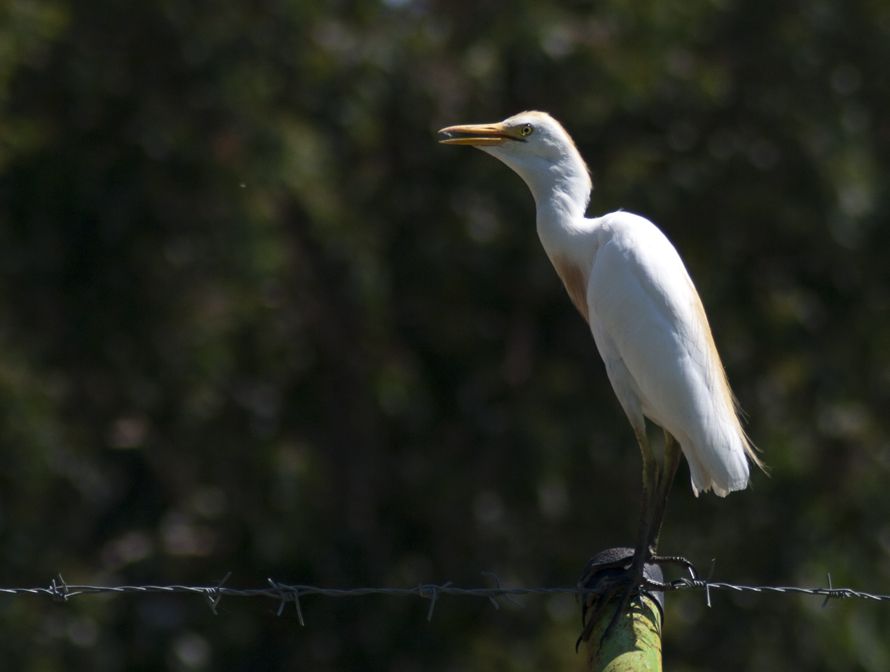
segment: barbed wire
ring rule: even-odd
[[[427,620],[431,621],[439,598],[443,596],[473,597],[488,600],[496,610],[500,608],[499,597],[514,603],[516,597],[566,595],[580,598],[596,594],[598,590],[580,586],[564,587],[503,587],[496,574],[484,572],[496,585],[487,587],[461,587],[449,582],[440,584],[426,583],[408,587],[371,587],[337,588],[285,583],[269,578],[264,586],[249,588],[233,588],[225,585],[231,574],[213,585],[130,585],[102,586],[67,583],[60,575],[52,580],[48,586],[26,588],[0,587],[0,595],[21,596],[27,595],[48,597],[55,601],[64,602],[87,595],[107,594],[164,595],[184,594],[204,596],[215,615],[222,597],[259,598],[269,599],[278,602],[277,615],[281,616],[289,604],[293,604],[300,624],[306,625],[301,598],[316,596],[333,598],[381,596],[416,597],[429,600]],[[799,594],[824,598],[823,607],[832,599],[858,599],[880,602],[890,602],[890,594],[873,593],[844,587],[834,587],[829,573],[827,587],[748,585],[702,579],[695,574],[665,583],[646,582],[649,589],[669,591],[705,591],[707,605],[711,607],[711,591],[728,591],[748,593]]]

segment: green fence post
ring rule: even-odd
[[[587,665],[585,669],[591,672],[662,672],[661,636],[663,621],[663,594],[644,590],[639,598],[634,598],[604,638],[603,636],[621,602],[622,596],[621,590],[616,594],[593,595],[585,598],[585,614],[587,618],[594,616],[597,622],[584,624],[585,629],[589,628],[589,635],[584,643]],[[618,548],[601,552],[592,558],[585,573],[584,587],[595,591],[603,583],[618,576],[623,571],[615,565],[633,554],[632,549]],[[663,582],[663,576],[659,565],[646,565],[645,574],[651,581]],[[598,609],[598,600],[607,600],[602,609]]]

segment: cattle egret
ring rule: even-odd
[[[535,198],[537,235],[574,305],[589,325],[612,386],[636,436],[643,462],[643,498],[635,554],[628,570],[628,587],[620,612],[625,608],[630,595],[641,583],[643,566],[655,551],[668,494],[682,453],[688,461],[693,493],[712,491],[721,497],[748,486],[750,461],[763,467],[739,421],[737,407],[713,339],[701,300],[675,248],[655,225],[641,216],[620,211],[593,218],[584,217],[592,187],[589,169],[563,126],[546,113],[531,111],[518,114],[498,123],[450,126],[438,132],[442,144],[475,146],[503,162],[523,179]],[[664,429],[664,457],[660,467],[646,433],[646,418]]]

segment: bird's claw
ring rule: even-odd
[[[582,631],[576,642],[576,653],[582,642],[588,640],[595,626],[600,620],[607,605],[613,602],[621,590],[620,602],[600,638],[600,646],[604,642],[621,617],[627,610],[629,604],[645,590],[662,592],[669,588],[669,584],[646,575],[645,571],[646,565],[676,565],[685,569],[692,579],[697,579],[699,575],[694,565],[687,559],[681,556],[662,556],[654,554],[653,549],[649,548],[642,560],[637,560],[633,549],[617,549],[603,562],[603,553],[593,557],[587,564],[578,584],[580,589],[593,592],[582,594]]]
[[[688,572],[691,579],[696,580],[700,579],[700,574],[694,564],[686,558],[682,556],[663,556],[652,554],[647,561],[648,564],[656,564],[661,566],[668,565],[676,565],[682,567]]]
[[[576,642],[576,653],[582,641],[587,641],[595,625],[600,619],[606,606],[621,592],[621,599],[617,608],[601,637],[601,643],[616,625],[621,614],[625,612],[632,599],[644,585],[644,568],[652,553],[649,548],[642,559],[638,559],[633,549],[614,549],[605,560],[602,553],[589,560],[579,581],[579,589],[596,589],[596,592],[585,596],[582,606],[582,631]],[[613,575],[603,575],[609,571]]]

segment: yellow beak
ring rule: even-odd
[[[456,145],[487,146],[500,145],[509,140],[525,141],[514,130],[501,123],[494,124],[460,125],[447,127],[438,131],[440,144]]]

